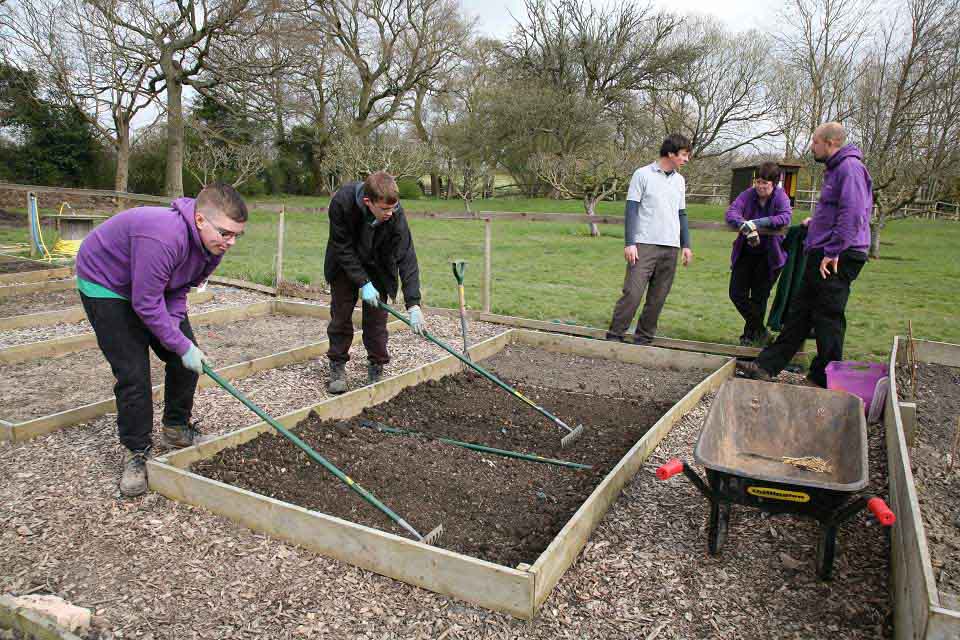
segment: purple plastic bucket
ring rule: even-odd
[[[826,368],[827,388],[833,390],[844,391],[858,396],[863,400],[866,413],[869,409],[878,381],[887,374],[886,366],[882,363],[847,361],[835,361],[829,363]]]

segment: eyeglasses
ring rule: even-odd
[[[231,239],[238,239],[244,235],[244,231],[236,232],[229,231],[221,228],[212,222],[208,221],[210,225],[218,234],[223,240],[227,241]]]

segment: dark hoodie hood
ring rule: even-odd
[[[832,169],[848,158],[855,158],[863,162],[863,155],[860,149],[854,145],[848,144],[839,149],[834,155],[827,159],[826,166]]]

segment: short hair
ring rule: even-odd
[[[660,157],[666,157],[671,153],[676,154],[685,149],[689,154],[692,150],[690,140],[681,134],[675,134],[668,135],[664,140],[660,148]]]
[[[779,180],[781,171],[780,166],[775,162],[769,161],[761,164],[758,168],[756,178],[762,180],[776,184]]]
[[[822,138],[825,140],[829,140],[841,145],[845,144],[846,138],[846,132],[842,124],[838,122],[828,122],[821,125],[815,130],[814,135]]]
[[[246,222],[248,218],[248,210],[242,197],[235,188],[222,182],[215,182],[204,187],[196,198],[195,209],[203,213],[219,213],[236,222]]]
[[[399,191],[396,179],[385,171],[377,171],[369,175],[364,182],[364,194],[374,202],[383,202],[387,204],[395,204],[399,199]]]

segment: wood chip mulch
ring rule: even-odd
[[[180,639],[419,638],[641,638],[646,640],[690,638],[889,638],[888,537],[862,513],[841,529],[834,582],[821,584],[813,573],[816,524],[786,516],[768,517],[744,508],[735,510],[723,555],[712,559],[705,553],[706,502],[683,477],[657,483],[652,472],[664,460],[679,455],[692,461],[692,449],[712,399],[707,398],[677,425],[609,511],[585,549],[532,622],[524,622],[379,576],[270,538],[198,509],[151,494],[130,501],[118,498],[119,455],[113,415],[18,445],[0,443],[0,592],[49,592],[94,609],[104,638]],[[326,363],[323,358],[238,380],[238,387],[278,415],[325,397]],[[195,408],[207,431],[221,432],[257,421],[240,403],[213,389],[199,392]],[[390,376],[443,356],[443,352],[406,332],[392,336]],[[885,461],[881,429],[871,428],[871,475],[875,487],[884,487]],[[428,318],[432,332],[452,340],[458,335],[458,319]],[[364,349],[357,346],[348,369],[352,386],[363,382]],[[476,339],[503,331],[502,327],[472,323]]]

